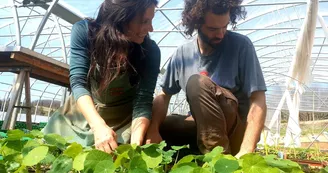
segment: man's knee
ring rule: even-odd
[[[197,74],[193,74],[195,75],[190,76],[187,83],[186,88],[186,93],[188,96],[197,95],[201,94],[203,90],[210,90],[210,88],[215,86],[215,85],[211,80],[209,77]]]

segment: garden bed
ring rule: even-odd
[[[56,173],[64,173],[69,172],[76,173],[80,172],[91,173],[108,173],[112,172],[125,173],[163,173],[167,172],[176,173],[216,173],[214,172],[225,173],[231,172],[238,173],[257,173],[261,172],[266,173],[277,173],[290,172],[297,173],[306,171],[301,165],[294,161],[287,159],[280,159],[274,154],[253,153],[247,154],[238,159],[230,155],[226,155],[222,154],[222,147],[217,147],[210,152],[204,155],[191,154],[181,157],[181,149],[187,150],[189,146],[172,146],[168,149],[163,149],[167,146],[165,142],[158,144],[150,144],[141,146],[131,145],[121,145],[111,154],[105,153],[90,147],[83,147],[79,144],[75,143],[68,143],[66,139],[56,134],[49,134],[45,135],[40,132],[35,130],[26,133],[19,130],[13,130],[8,132],[6,137],[0,139],[0,153],[2,157],[0,160],[0,172],[8,172],[17,173],[34,172],[39,173],[43,172]],[[316,170],[324,173],[328,173],[328,167]]]

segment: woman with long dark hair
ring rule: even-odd
[[[102,4],[96,19],[85,19],[74,24],[71,33],[70,78],[70,82],[72,94],[63,106],[52,115],[47,125],[43,130],[44,133],[55,133],[65,136],[72,136],[73,140],[85,146],[95,145],[96,148],[107,152],[113,151],[119,143],[135,143],[139,145],[143,143],[145,133],[150,123],[153,95],[159,71],[160,59],[160,51],[156,43],[149,38],[148,33],[153,31],[152,21],[157,0],[105,0]]]

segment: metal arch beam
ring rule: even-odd
[[[257,18],[260,17],[264,16],[278,10],[285,9],[287,8],[284,6],[281,7],[277,8],[275,8],[275,9],[264,12],[261,13],[252,17],[247,18],[244,20],[238,23],[237,23],[236,27],[239,28],[237,27],[247,22]],[[306,4],[306,2],[299,3],[291,2],[293,3],[283,4],[288,6],[287,7],[288,8],[289,8],[297,6]],[[279,5],[278,2],[277,5]]]
[[[67,56],[65,43],[63,34],[60,26],[58,20],[58,19],[54,14],[52,15],[54,22],[55,20],[55,25],[60,39],[62,47],[62,50],[64,63],[67,63]]]
[[[21,39],[20,26],[18,14],[16,5],[15,4],[15,0],[11,0],[12,4],[13,16],[15,25],[16,35],[16,40],[17,46],[21,46]]]
[[[66,29],[70,30],[72,29],[67,26],[63,25],[60,26],[67,28]],[[33,10],[33,12],[38,13],[36,14],[41,14],[39,11]],[[51,18],[47,19],[54,22]],[[28,7],[26,7],[29,9],[32,9]]]
[[[68,64],[67,63],[67,56],[65,43],[61,28],[59,24],[58,19],[54,14],[53,16],[56,26],[57,30],[60,37],[62,47],[63,59],[64,63]],[[61,106],[63,106],[65,101],[66,101],[67,89],[68,88],[62,88],[62,93]],[[49,113],[47,114],[50,114],[50,110],[49,108]]]
[[[50,116],[50,111],[52,107],[53,103],[59,92],[60,91],[61,91],[63,87],[60,87],[53,98],[49,107],[48,116],[48,121]]]
[[[58,2],[60,0],[54,0],[49,7],[46,12],[38,28],[31,44],[30,47],[31,50],[34,50],[35,46],[37,42],[41,32],[42,32],[43,28],[47,21],[50,15],[51,14],[54,7]]]
[[[306,2],[282,2],[278,3],[255,3],[249,4],[251,3],[245,4],[240,5],[244,7],[257,6],[262,6],[277,5],[296,5],[294,4],[301,5],[306,4]],[[156,10],[183,10],[183,7],[177,7],[175,8],[156,8]],[[318,2],[328,2],[328,1],[324,0],[322,0],[320,1]]]
[[[284,23],[290,23],[290,22],[295,20],[293,19],[292,21],[288,15],[288,19],[286,20],[280,21],[276,23],[272,24],[264,25],[263,28],[271,27],[277,25]],[[275,10],[273,10],[269,13],[277,11],[280,15],[280,10],[285,10],[285,7]],[[254,30],[254,31],[248,33],[245,35],[249,35],[256,32],[258,30]],[[300,20],[299,16],[298,18],[297,16],[296,20]],[[296,6],[291,6],[295,9]],[[295,30],[291,30],[294,32],[295,32]],[[298,29],[299,31],[299,28],[295,28]],[[269,14],[268,12],[267,14]]]
[[[288,48],[277,50],[279,51],[275,51],[264,54],[260,56],[259,57],[259,58],[263,56],[266,56],[271,54],[276,53],[280,51],[284,51],[292,49],[296,49],[292,47],[288,47]],[[291,54],[290,54],[291,56],[293,55]],[[257,49],[256,51],[258,51]]]
[[[21,33],[25,27],[27,22],[31,17],[30,17],[33,11],[34,7],[30,10],[30,11],[28,16],[26,20],[24,20],[24,23],[22,28],[21,29]]]
[[[318,60],[323,47],[324,46],[321,46],[318,54],[316,58],[314,64],[313,62],[313,66],[311,72],[313,72],[315,67]],[[325,37],[322,43],[323,44],[324,44],[326,39]]]
[[[253,43],[258,42],[256,41],[260,41],[262,40],[276,35],[279,34],[291,32],[295,32],[296,30],[300,30],[300,28],[287,28],[284,30],[291,30],[289,31],[288,31],[272,34],[265,37],[261,38],[257,40],[254,40]],[[267,27],[273,27],[273,26],[278,25],[284,23],[290,22],[302,19],[304,19],[304,17],[302,18],[297,18],[290,20],[291,19],[281,21],[273,24],[264,26],[265,27],[266,27],[266,28],[261,28],[263,29],[261,30],[265,30]],[[257,31],[261,29],[260,28],[254,28],[253,31],[246,34],[247,36],[256,32],[259,32]],[[316,27],[316,29],[319,29],[324,27]],[[236,29],[235,31],[241,30],[242,32],[242,29]],[[268,30],[271,30],[271,28],[268,28]],[[253,30],[249,28],[249,29],[246,30]],[[283,30],[283,28],[280,29]]]
[[[35,123],[36,119],[37,112],[41,98],[43,97],[43,95],[48,87],[50,86],[50,83],[48,83],[46,87],[43,91],[41,95],[40,94],[39,99],[35,107],[35,113],[34,111],[35,118],[34,116],[34,121]]]
[[[276,27],[272,28],[239,28],[233,31],[254,31],[251,33],[258,31],[265,31],[270,30],[268,31],[277,30],[299,30],[299,28],[291,27]],[[184,32],[184,30],[154,30],[153,33],[172,32]],[[316,29],[320,29],[323,27],[316,27]],[[269,26],[273,26],[275,25],[271,25]]]
[[[64,20],[68,22],[69,23],[73,24],[87,17],[87,16],[76,10],[73,11],[71,6],[65,3],[63,2],[65,1],[59,1],[55,7],[53,8],[52,13]],[[51,6],[51,5],[44,4],[39,6],[43,8],[46,10],[47,10],[52,7]],[[57,0],[53,0],[55,1]],[[74,10],[74,7],[73,8]]]
[[[295,30],[300,30],[300,28],[296,28],[294,29],[290,28],[290,31],[288,31],[272,34],[267,36],[259,39],[257,40],[252,41],[253,43],[269,38],[274,36],[278,34],[282,34],[297,31]],[[280,24],[289,22],[294,21],[301,19],[305,19],[303,18],[294,18],[296,19],[281,21],[283,22],[274,23],[276,24],[265,26],[267,27],[271,27],[275,25],[279,25]],[[252,33],[257,32],[255,28],[254,30],[256,31],[247,34],[245,35],[250,35]],[[315,29],[319,29],[324,27],[318,27]],[[239,29],[235,30],[238,31],[238,30]],[[287,28],[286,30],[288,30]]]
[[[275,47],[280,47],[284,46],[289,47],[293,45],[283,44],[284,43],[293,41],[297,41],[297,39],[291,39],[289,40],[275,43],[277,44],[275,45],[269,45]],[[268,46],[262,46],[265,48],[260,48],[255,51],[260,51],[266,48],[268,48]],[[325,46],[325,44],[323,43],[321,44],[317,44],[313,46],[322,46],[320,45]],[[325,40],[325,37],[316,37],[313,39],[317,39],[324,38]]]
[[[166,15],[166,13],[165,15],[163,11],[160,11],[162,14],[169,22],[170,23],[173,25],[176,30],[180,30],[179,29]],[[178,32],[183,36],[186,40],[186,36],[182,33],[184,32]],[[178,26],[180,23],[179,21],[179,23]]]
[[[52,34],[48,35],[47,41],[46,39],[44,46],[43,44],[43,47],[41,51],[41,55],[42,54],[46,46],[49,42],[50,37],[51,37],[56,26],[53,26],[52,31],[51,29],[51,33]],[[33,51],[35,48],[34,46]]]
[[[292,61],[288,59],[279,59],[282,61],[276,62],[275,63],[270,65],[271,66],[264,66],[265,64],[270,62],[273,61],[274,61],[274,59],[270,59],[268,60],[264,61],[266,62],[261,62],[260,64],[263,70],[264,69],[274,67],[274,66],[282,64],[289,63]]]

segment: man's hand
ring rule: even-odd
[[[162,140],[163,142],[163,140],[159,132],[159,129],[155,127],[150,126],[147,132],[146,137],[146,144],[155,143],[160,143]]]
[[[140,117],[135,119],[132,121],[131,132],[132,130],[131,139],[131,144],[133,144],[142,145],[143,143],[144,137],[146,133],[150,123],[150,120],[144,117]]]
[[[258,141],[260,137],[262,129],[263,129],[266,116],[266,108],[267,110],[266,104],[265,93],[262,91],[256,91],[258,92],[253,92],[250,99],[251,103],[251,104],[247,120],[246,130],[244,136],[243,141],[241,145],[240,152],[235,156],[240,156],[243,154],[247,153],[254,152],[255,149]]]
[[[234,156],[238,159],[240,159],[240,157],[246,154],[251,153],[251,151],[242,150],[240,151]]]

